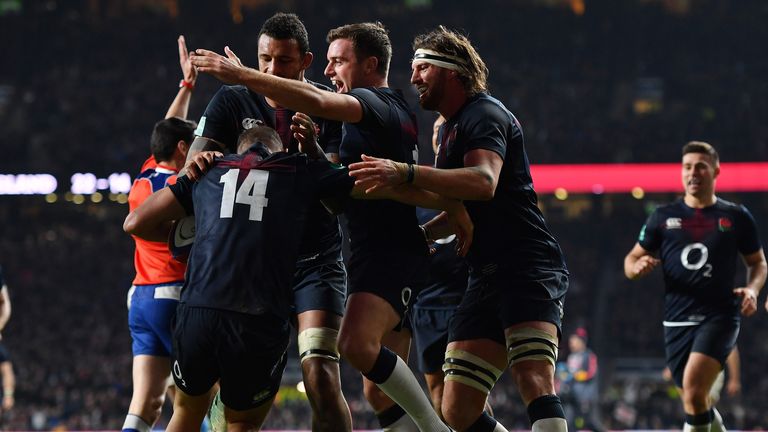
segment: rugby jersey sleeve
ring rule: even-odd
[[[325,153],[333,153],[338,154],[341,140],[342,130],[342,123],[340,122],[322,119],[320,126],[320,133],[318,139],[318,143]]]
[[[459,133],[465,136],[457,137],[466,143],[463,147],[465,153],[478,149],[490,150],[498,154],[504,160],[507,150],[507,136],[506,131],[510,126],[511,120],[507,114],[501,108],[489,103],[478,103],[468,114],[464,119],[460,120]]]
[[[321,199],[333,198],[335,199],[348,198],[351,191],[354,185],[354,178],[350,177],[347,168],[340,165],[331,163],[326,160],[314,160],[308,162],[307,166],[310,176],[310,181],[314,184],[314,188],[316,196]]]
[[[755,219],[746,207],[739,205],[739,223],[737,227],[738,241],[738,247],[741,254],[748,255],[756,252],[762,248]]]
[[[363,112],[362,119],[356,124],[368,127],[374,127],[386,125],[386,120],[389,116],[390,108],[389,104],[370,89],[366,88],[356,88],[347,93],[347,94],[355,98],[360,102]]]
[[[195,135],[211,139],[226,145],[230,151],[233,151],[237,141],[239,130],[235,113],[235,106],[232,100],[233,90],[226,86],[222,86],[209,102],[201,118],[195,131]]]
[[[647,218],[646,222],[641,229],[638,239],[638,243],[645,249],[652,252],[658,250],[661,246],[661,231],[659,210],[657,209]]]
[[[194,209],[192,197],[192,194],[194,182],[186,176],[177,177],[176,183],[168,186],[171,191],[182,206],[188,215],[194,214]]]

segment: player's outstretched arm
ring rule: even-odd
[[[186,211],[170,189],[166,187],[148,197],[144,202],[127,216],[124,222],[123,227],[124,231],[145,240],[163,242],[167,241],[172,222],[187,215]]]
[[[180,35],[177,40],[179,54],[179,58],[182,74],[182,80],[180,84],[178,92],[167,112],[164,118],[177,117],[186,119],[193,89],[197,78],[197,71],[190,61],[184,36]]]
[[[650,251],[646,250],[638,243],[636,243],[632,250],[626,255],[624,262],[624,272],[626,277],[631,280],[634,280],[644,276],[651,272],[660,262],[660,260],[652,256]]]
[[[327,119],[355,123],[362,119],[363,111],[359,101],[352,96],[324,91],[302,81],[282,78],[261,72],[253,68],[246,67],[229,47],[224,47],[226,57],[208,50],[198,49],[193,52],[191,58],[192,63],[200,72],[207,73],[227,84],[239,84],[247,87],[251,90],[275,101],[285,108],[306,113],[310,115],[317,115]]]
[[[438,169],[424,166],[414,165],[362,155],[363,162],[354,163],[350,165],[350,175],[356,179],[356,184],[363,188],[369,193],[381,187],[398,185],[410,182],[420,188],[437,193],[448,198],[464,200],[491,200],[494,196],[503,161],[497,153],[489,150],[477,149],[466,153],[464,160],[465,168],[449,169]]]
[[[453,199],[410,185],[402,185],[395,187],[379,188],[369,193],[364,190],[362,186],[355,185],[352,192],[353,197],[369,199],[390,199],[409,205],[439,210],[443,210],[444,214],[443,236],[434,239],[446,237],[451,234],[457,234],[457,244],[456,251],[459,256],[465,256],[468,252],[473,240],[474,225],[465,207],[461,201]]]
[[[768,267],[766,264],[766,259],[762,248],[756,252],[742,256],[747,267],[747,283],[745,287],[741,287],[734,289],[734,294],[741,297],[741,313],[746,316],[750,316],[756,312],[757,308],[757,299],[761,290],[765,284],[768,273]]]

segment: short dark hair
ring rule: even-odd
[[[197,126],[195,122],[175,117],[172,117],[156,122],[151,136],[150,145],[151,152],[157,162],[163,162],[170,161],[175,151],[178,141],[185,141],[190,146],[194,138],[194,132]]]
[[[690,141],[683,146],[682,151],[682,156],[691,153],[701,153],[709,155],[713,161],[714,165],[719,165],[719,155],[713,146],[708,143],[700,141]]]
[[[259,39],[262,35],[266,35],[274,39],[281,40],[293,39],[298,43],[301,54],[309,53],[309,42],[308,33],[303,23],[296,14],[290,13],[277,13],[265,21],[258,35]]]
[[[271,152],[279,152],[283,150],[283,145],[279,135],[273,128],[262,124],[257,124],[252,127],[245,130],[239,135],[237,149],[238,153],[243,153],[255,143],[260,142],[270,149]]]
[[[326,38],[326,42],[330,43],[338,39],[350,39],[353,43],[356,57],[358,61],[371,57],[377,58],[378,62],[377,72],[381,75],[385,77],[387,76],[392,55],[392,48],[387,30],[381,22],[369,23],[362,23],[350,24],[335,28],[329,31]]]
[[[488,90],[487,80],[489,72],[484,62],[473,46],[468,38],[464,35],[440,25],[439,27],[427,33],[416,36],[413,43],[413,49],[427,49],[460,58],[465,62],[458,74],[466,93],[471,95]]]

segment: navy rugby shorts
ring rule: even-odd
[[[665,326],[664,330],[665,336],[665,342],[666,360],[676,385],[681,388],[683,387],[683,378],[686,365],[691,352],[697,352],[714,358],[724,367],[726,359],[735,346],[740,327],[740,321],[738,316],[724,315],[717,315],[706,318],[700,325],[680,326]]]
[[[178,389],[191,396],[198,396],[206,393],[216,381],[220,380],[220,397],[225,406],[236,410],[248,410],[269,402],[278,391],[287,358],[287,349],[290,335],[288,322],[272,314],[253,315],[200,307],[188,307],[182,303],[178,308],[173,335],[173,376]]]
[[[347,272],[342,261],[328,263],[322,263],[310,266],[298,265],[294,274],[293,284],[294,300],[294,312],[298,314],[312,310],[321,310],[330,312],[343,317],[347,286]]]
[[[524,322],[535,321],[549,322],[555,325],[560,333],[564,299],[568,286],[568,273],[558,270],[532,269],[524,273],[507,271],[497,267],[485,267],[481,269],[471,269],[468,288],[451,321],[450,328],[449,341],[481,339],[490,339],[506,346],[504,330],[510,326]]]

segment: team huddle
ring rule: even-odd
[[[539,210],[524,146],[522,126],[505,106],[487,93],[487,68],[467,37],[441,26],[414,39],[411,76],[422,109],[440,113],[433,140],[435,166],[417,165],[417,117],[400,91],[389,88],[388,77],[392,49],[387,31],[380,23],[351,24],[329,30],[326,74],[335,90],[303,77],[313,59],[305,27],[296,15],[279,13],[267,20],[258,35],[258,69],[246,67],[228,46],[223,55],[200,49],[188,53],[183,37],[178,40],[183,80],[165,119],[154,125],[150,156],[133,185],[124,229],[136,237],[136,278],[128,296],[133,355],[134,394],[122,431],[149,431],[158,418],[172,374],[176,387],[169,431],[199,431],[209,410],[215,430],[259,430],[272,405],[286,363],[291,324],[298,330],[298,349],[315,431],[352,431],[352,419],[341,389],[338,360],[343,358],[363,375],[365,395],[385,431],[507,431],[493,417],[486,400],[495,383],[508,368],[526,407],[533,431],[567,431],[565,416],[553,382],[569,275],[562,252]],[[685,200],[652,215],[624,265],[628,278],[646,275],[658,262],[651,254],[660,249],[667,287],[668,362],[683,396],[689,430],[709,427],[716,412],[698,393],[711,386],[734,345],[741,315],[755,313],[757,296],[766,279],[765,259],[752,217],[745,208],[714,198],[714,179],[719,172],[717,154],[704,144],[684,148],[684,176],[690,177]],[[185,119],[198,72],[208,74],[225,83],[209,103],[198,124]],[[412,338],[430,393],[427,397],[406,362]],[[739,252],[750,268],[748,285],[731,292]],[[351,254],[342,262],[342,237],[337,214],[344,212]]]

